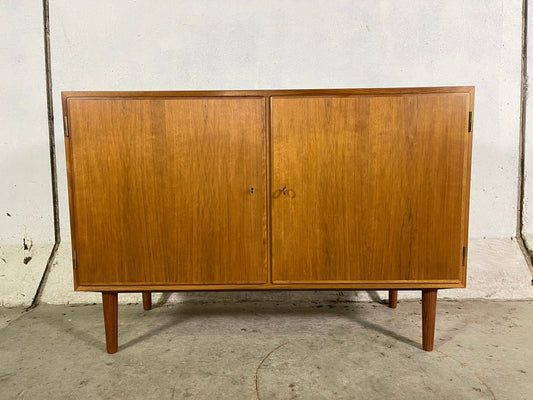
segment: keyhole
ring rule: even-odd
[[[252,186],[250,189],[250,193],[253,194],[254,194],[254,189]]]

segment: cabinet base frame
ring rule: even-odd
[[[79,284],[77,281],[74,286],[74,291],[105,292],[133,293],[146,292],[175,292],[198,291],[253,291],[320,290],[346,291],[351,290],[414,290],[433,289],[462,288],[466,288],[466,281],[460,280],[435,280],[413,281],[390,281],[384,280],[378,281],[303,282],[244,284],[239,283],[233,284],[155,284],[144,285],[137,283],[89,284]]]
[[[110,292],[102,292],[104,321],[105,327],[107,353],[112,354],[118,352],[118,292]],[[432,351],[434,344],[434,337],[436,313],[437,295],[438,289],[430,288],[432,289],[422,289],[422,348],[426,351]],[[151,291],[143,291],[142,294],[144,310],[151,310],[152,306]],[[396,308],[398,291],[396,288],[389,290],[389,308]]]

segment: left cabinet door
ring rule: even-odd
[[[259,97],[251,98],[211,97],[197,98],[177,97],[171,98],[71,97],[66,100],[70,134],[67,143],[73,245],[77,253],[77,283],[81,286],[116,285],[140,285],[260,284],[267,282],[265,98]]]

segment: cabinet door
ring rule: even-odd
[[[279,283],[297,282],[426,281],[459,282],[463,276],[462,261],[468,202],[467,170],[469,93],[444,94],[332,97],[273,97],[271,101],[272,125],[272,247],[273,281]]]
[[[69,98],[68,103],[70,134],[69,142],[72,227],[74,245],[77,252],[77,276],[79,285],[188,284],[214,284],[265,283],[267,276],[266,255],[265,100],[261,98]]]

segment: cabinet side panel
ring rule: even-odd
[[[272,188],[272,224],[273,282],[300,282],[380,280],[457,280],[461,279],[463,171],[468,118],[467,94],[415,95],[288,98],[274,97],[272,101]],[[278,192],[287,187],[286,194]]]
[[[83,285],[158,284],[246,284],[265,283],[267,279],[266,251],[265,102],[263,98],[156,98],[86,99],[69,99],[71,156],[71,175],[75,185],[73,196],[79,284]]]

